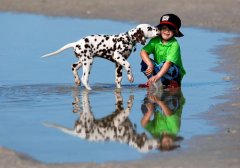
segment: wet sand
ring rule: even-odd
[[[204,113],[202,117],[206,118],[209,124],[217,125],[219,130],[216,134],[205,136],[195,137],[189,142],[189,148],[173,153],[167,153],[161,158],[157,160],[147,160],[119,163],[96,164],[92,163],[72,164],[48,165],[35,161],[22,154],[16,153],[10,150],[4,148],[0,148],[0,168],[14,167],[18,168],[25,167],[23,168],[32,167],[40,168],[53,167],[64,167],[68,168],[75,167],[129,167],[133,168],[138,167],[214,167],[222,168],[229,167],[240,167],[240,127],[239,123],[240,115],[240,86],[239,82],[240,66],[240,38],[231,39],[230,44],[223,46],[219,46],[215,51],[219,56],[219,66],[214,68],[213,70],[225,73],[226,77],[222,80],[227,80],[232,87],[223,95],[216,97],[225,100],[225,103],[219,104],[211,107],[208,112]],[[206,0],[196,0],[192,1],[186,0],[175,1],[172,3],[161,0],[151,0],[147,1],[139,0],[123,0],[119,1],[103,0],[104,1],[93,0],[89,1],[85,0],[27,0],[0,0],[0,11],[8,11],[34,13],[58,16],[71,16],[85,18],[104,18],[134,22],[157,24],[161,15],[165,13],[172,12],[178,14],[182,19],[183,27],[198,27],[210,29],[214,31],[219,31],[237,33],[238,37],[240,31],[239,26],[240,22],[238,21],[240,17],[239,8],[240,4],[240,0],[213,0],[209,2]]]

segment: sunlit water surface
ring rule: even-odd
[[[72,50],[68,50],[54,57],[46,59],[39,58],[44,54],[54,51],[67,43],[75,41],[87,35],[96,34],[118,34],[126,31],[136,26],[136,23],[127,23],[104,20],[91,20],[62,17],[48,17],[35,15],[4,13],[0,13],[1,27],[0,35],[2,42],[0,48],[0,145],[26,154],[38,160],[48,163],[85,162],[95,162],[122,161],[142,159],[155,155],[161,155],[161,152],[155,150],[145,153],[141,153],[133,146],[118,141],[92,142],[83,138],[70,135],[48,125],[54,124],[73,129],[76,121],[79,117],[79,113],[72,112],[84,108],[81,104],[84,99],[88,99],[92,113],[96,119],[111,115],[116,109],[114,78],[114,65],[106,60],[97,58],[94,62],[90,78],[90,84],[94,89],[86,95],[83,87],[75,87],[71,70],[71,64],[77,61],[73,54]],[[209,70],[209,69],[217,65],[216,55],[209,51],[219,45],[224,44],[224,39],[233,37],[233,35],[192,28],[182,28],[185,37],[177,39],[181,45],[183,62],[187,72],[182,85],[182,93],[185,99],[181,120],[181,127],[179,135],[183,137],[182,147],[187,146],[184,142],[194,136],[209,134],[214,132],[218,129],[209,124],[199,116],[211,106],[221,101],[212,97],[222,94],[229,84],[222,80],[223,75]],[[139,53],[142,46],[138,44],[137,51],[131,54],[129,61],[132,66],[135,78],[134,84],[128,84],[125,70],[123,76],[123,88],[121,92],[123,103],[123,108],[127,108],[127,102],[130,97],[134,97],[132,110],[128,117],[130,121],[134,126],[136,132],[140,134],[146,132],[140,122],[143,116],[141,106],[146,95],[146,90],[137,88],[137,84],[146,82],[146,78],[140,73],[140,58]]]

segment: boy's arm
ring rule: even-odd
[[[149,56],[147,52],[143,50],[141,50],[140,55],[143,61],[147,64],[148,68],[146,70],[146,74],[148,75],[152,74],[154,67],[151,60],[150,60]]]
[[[166,117],[167,116],[171,116],[173,113],[173,112],[168,106],[166,103],[166,102],[158,100],[157,99],[157,103],[161,108],[162,110]]]
[[[153,107],[154,109],[153,104],[149,103],[148,103],[146,104],[145,104],[147,108],[147,111],[143,117],[141,121],[141,124],[144,128],[150,120],[151,117],[153,113]]]
[[[166,61],[163,65],[161,69],[156,75],[151,77],[151,78],[147,81],[151,83],[154,82],[158,81],[163,75],[164,77],[165,72],[166,74],[167,72],[171,66],[172,64],[172,62],[168,61]]]

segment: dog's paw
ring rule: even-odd
[[[116,87],[117,89],[121,89],[121,84],[120,83],[116,83]]]
[[[91,87],[87,86],[84,87],[88,90],[92,90]]]
[[[128,78],[129,82],[132,83],[134,82],[134,77],[129,75]]]
[[[129,98],[130,101],[133,101],[134,99],[134,95],[130,95]]]
[[[81,84],[81,81],[79,80],[75,80],[75,84],[78,86],[82,85]]]
[[[88,90],[92,90],[90,86],[87,84],[83,83],[84,87]]]

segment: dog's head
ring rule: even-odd
[[[133,40],[137,42],[143,44],[141,45],[145,45],[146,41],[146,39],[155,37],[159,35],[160,35],[160,32],[157,28],[152,26],[148,24],[139,24],[136,28],[132,29],[128,32],[132,39]]]

